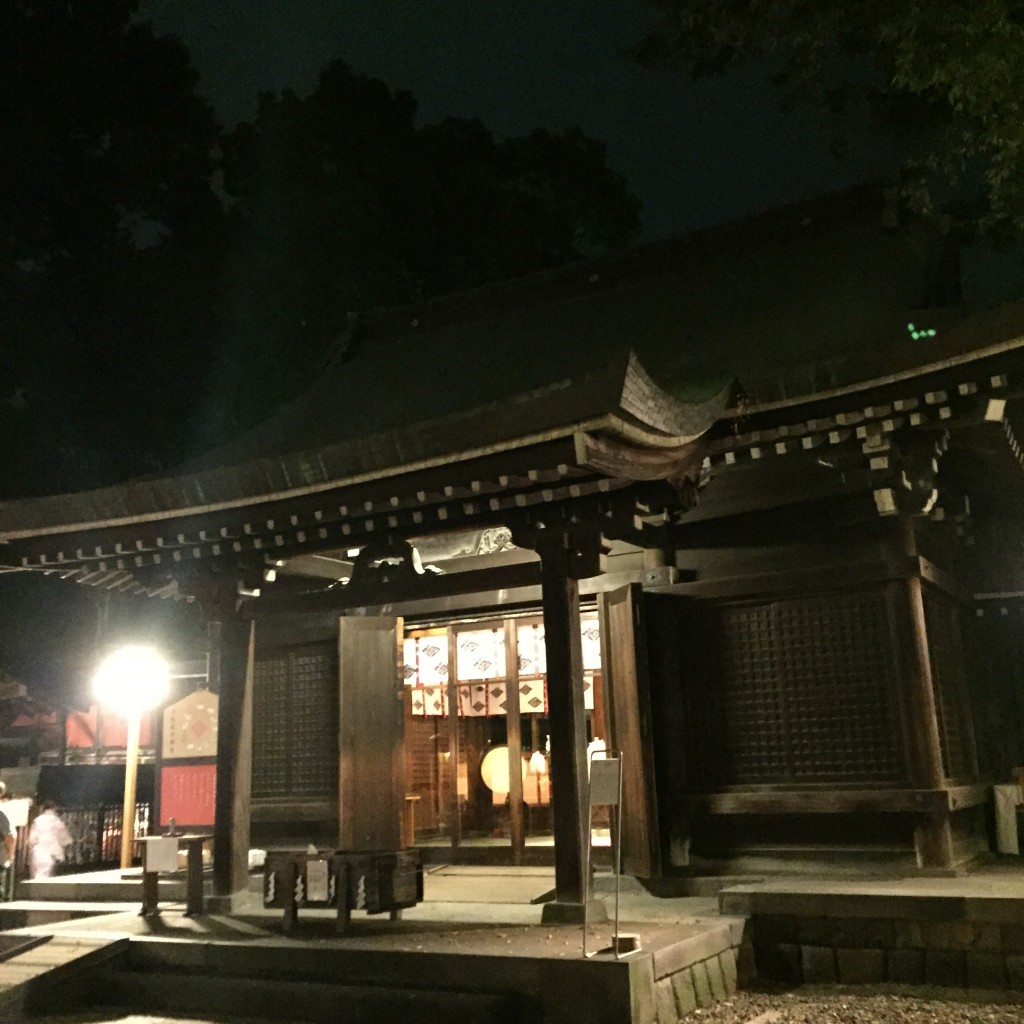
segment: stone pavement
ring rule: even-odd
[[[499,998],[499,992],[518,993],[537,1007],[537,1021],[675,1021],[676,989],[695,1006],[726,996],[736,987],[736,953],[744,922],[720,917],[714,897],[658,899],[631,878],[620,879],[619,931],[639,938],[640,949],[617,960],[612,954],[613,920],[592,924],[586,941],[591,958],[584,958],[582,928],[577,925],[546,925],[541,922],[543,902],[531,902],[551,891],[551,872],[446,869],[427,877],[426,899],[394,922],[386,916],[353,912],[349,932],[338,937],[334,911],[302,908],[295,933],[283,934],[281,911],[264,909],[260,892],[249,892],[234,913],[184,917],[182,904],[162,899],[159,917],[141,917],[138,903],[100,902],[105,913],[73,918],[76,902],[43,901],[9,906],[9,914],[25,913],[31,921],[17,933],[50,936],[52,942],[110,943],[134,950],[100,974],[118,993],[113,1004],[136,1012],[93,1017],[91,1021],[139,1024],[139,1010],[174,1008],[204,1024],[212,1024],[228,1015],[224,1007],[245,1008],[245,1001],[217,1003],[221,993],[237,987],[237,1000],[254,997],[242,991],[242,976],[255,991],[268,970],[284,970],[293,983],[317,985],[322,978],[350,986],[383,986],[377,990],[435,992],[434,998]],[[123,897],[131,884],[115,871],[107,883],[94,877],[62,878],[61,896],[72,890],[95,899],[104,883],[111,895]],[[195,1004],[164,1001],[170,977],[189,973],[196,998],[203,983],[208,986]],[[614,878],[599,875],[595,885],[613,919],[615,911]],[[322,1006],[341,1008],[340,994],[322,991]],[[0,963],[0,990],[5,986],[5,964]]]
[[[104,915],[38,924],[19,931],[53,935],[53,941],[127,942],[138,951],[135,969],[183,971],[188,963],[214,974],[233,957],[249,956],[255,979],[261,968],[280,959],[311,978],[330,975],[317,963],[346,964],[345,970],[385,972],[395,985],[405,985],[394,964],[407,963],[414,984],[445,989],[437,970],[457,986],[471,959],[481,965],[468,971],[516,980],[522,992],[568,990],[561,1002],[546,1003],[537,1020],[594,1021],[607,1018],[579,1006],[595,970],[628,968],[629,981],[621,973],[602,975],[631,1009],[623,1018],[646,1024],[672,1024],[684,1013],[728,999],[740,976],[753,977],[753,957],[785,967],[782,976],[791,981],[868,980],[863,963],[884,963],[883,981],[912,959],[925,980],[941,974],[946,984],[970,984],[996,976],[1013,989],[1017,959],[1024,965],[1024,867],[1006,858],[957,877],[739,879],[717,896],[658,898],[628,877],[621,880],[619,915],[621,932],[640,936],[641,950],[619,962],[606,954],[584,959],[580,926],[541,924],[542,905],[533,901],[546,891],[551,875],[543,871],[436,869],[433,888],[428,873],[425,900],[394,923],[385,916],[354,912],[349,934],[336,936],[334,912],[302,909],[296,933],[283,935],[280,912],[263,909],[260,892],[251,892],[234,914],[184,918],[182,905],[167,899],[158,918],[140,918],[137,903],[108,903]],[[159,1018],[114,1013],[82,1020],[94,1024],[154,1024]],[[199,1024],[212,1024],[221,1019],[210,1002],[179,1008]],[[612,923],[601,922],[588,935],[588,950],[609,947]],[[595,885],[611,916],[614,912],[613,878],[599,874]],[[157,1002],[117,1003],[135,1010],[161,1007]],[[890,932],[900,940],[890,950],[880,945]],[[77,891],[96,893],[95,877]],[[999,940],[1010,948],[978,950]]]

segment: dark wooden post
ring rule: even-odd
[[[522,741],[518,666],[515,628],[515,620],[507,618],[504,622],[504,632],[507,739],[509,763],[509,794],[510,827],[513,865],[522,864],[525,852],[524,819],[523,812]]]
[[[582,921],[586,902],[590,895],[590,879],[585,877],[589,858],[589,805],[586,726],[579,605],[579,579],[600,574],[600,536],[596,529],[557,520],[553,524],[535,523],[532,545],[541,558],[542,602],[544,620],[551,750],[550,772],[554,819],[556,900],[544,906],[543,921]]]
[[[944,788],[946,782],[923,600],[922,583],[919,570],[913,563],[917,557],[913,521],[907,518],[900,522],[897,537],[899,551],[911,567],[906,580],[894,583],[890,592],[890,605],[904,682],[905,704],[909,727],[905,730],[911,780],[919,788],[937,790]],[[915,852],[919,869],[946,870],[955,866],[950,812],[946,810],[931,813],[915,827]]]
[[[219,697],[217,752],[217,776],[213,846],[214,890],[217,899],[228,900],[247,891],[251,791],[253,691],[255,624],[228,619],[210,622],[210,680]]]
[[[446,687],[448,714],[447,722],[448,748],[447,778],[449,789],[450,835],[453,861],[458,861],[461,838],[461,812],[458,794],[458,773],[460,753],[460,739],[457,679],[457,632],[449,626],[448,633],[448,669]]]

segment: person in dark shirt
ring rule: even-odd
[[[12,887],[16,838],[15,833],[6,814],[0,809],[0,837],[3,841],[3,848],[0,852],[0,900],[5,901],[9,900]],[[0,808],[7,797],[7,785],[0,781]]]

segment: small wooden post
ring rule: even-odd
[[[142,899],[141,916],[159,916],[158,896],[159,876],[157,872],[144,870],[142,877]]]
[[[284,899],[282,929],[287,934],[294,932],[297,926],[298,905],[296,893],[297,885],[301,870],[301,866],[296,858],[289,858],[282,866],[280,873],[280,883],[284,889]]]
[[[186,903],[185,916],[189,917],[202,914],[204,910],[203,877],[203,847],[206,836],[188,836],[179,839],[179,843],[184,843],[186,850],[187,864],[186,885]]]
[[[335,889],[337,902],[336,911],[336,934],[345,934],[349,928],[351,917],[351,909],[349,901],[349,866],[344,856],[334,856],[333,861],[333,869],[335,873]]]

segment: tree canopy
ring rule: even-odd
[[[326,68],[311,96],[263,95],[253,122],[225,133],[200,95],[186,47],[140,21],[138,0],[13,0],[0,6],[0,96],[6,119],[0,138],[0,298],[5,316],[0,355],[0,496],[79,489],[159,471],[265,417],[312,379],[339,346],[352,312],[413,301],[545,268],[628,243],[638,233],[638,206],[621,178],[606,167],[603,146],[578,131],[535,131],[522,138],[498,140],[479,122],[454,120],[419,126],[413,98],[335,62]]]
[[[449,119],[435,125],[417,126],[414,99],[335,61],[321,75],[316,90],[304,100],[289,92],[262,96],[253,124],[243,124],[224,140],[225,185],[232,198],[234,236],[228,268],[234,294],[215,391],[224,396],[227,380],[250,369],[262,375],[247,390],[230,394],[236,404],[218,403],[219,413],[240,426],[255,419],[271,394],[293,394],[336,346],[352,312],[412,302],[559,265],[588,254],[625,246],[639,231],[639,206],[619,176],[607,168],[603,146],[577,130],[553,133],[539,129],[523,137],[497,141],[479,121]]]
[[[1010,0],[850,0],[828,4],[818,0],[764,0],[754,3],[725,0],[647,0],[660,13],[657,27],[636,50],[641,60],[683,60],[696,76],[719,72],[751,58],[769,56],[784,100],[811,97],[841,111],[856,92],[866,93],[880,122],[895,132],[903,162],[902,187],[919,208],[934,211],[945,205],[991,229],[1024,235],[1024,4]]]
[[[172,454],[174,417],[187,411],[197,323],[209,277],[197,271],[197,262],[207,258],[224,212],[212,186],[219,132],[212,109],[195,94],[197,79],[184,46],[174,39],[158,38],[135,18],[137,0],[21,0],[0,5],[0,103],[5,113],[0,142],[0,299],[5,313],[0,346],[0,494],[83,487],[121,475],[149,471]]]

